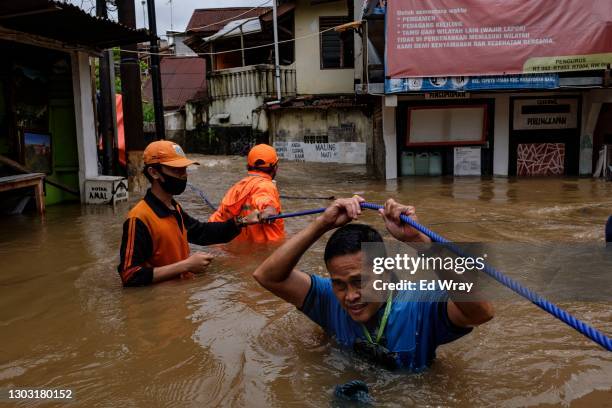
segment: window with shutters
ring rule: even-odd
[[[354,62],[353,51],[354,47],[353,30],[348,30],[341,33],[334,30],[332,28],[349,22],[348,16],[335,16],[333,17],[320,17],[319,21],[320,41],[320,61],[321,69],[350,68],[354,68]]]

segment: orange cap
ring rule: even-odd
[[[199,164],[199,163],[186,158],[185,154],[180,146],[173,142],[165,140],[160,140],[151,143],[147,146],[144,152],[144,163],[148,165],[153,164],[161,164],[172,167],[186,167],[193,164]]]
[[[247,159],[248,165],[252,167],[271,167],[275,165],[278,161],[278,157],[275,148],[269,145],[265,144],[260,144],[255,146],[249,151]]]

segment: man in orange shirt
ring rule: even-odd
[[[274,181],[278,168],[278,159],[275,148],[265,144],[260,144],[253,147],[250,151],[247,158],[247,164],[248,175],[229,189],[216,212],[211,215],[208,221],[213,222],[225,221],[237,217],[248,217],[257,210],[261,219],[281,213],[280,197]],[[279,219],[268,223],[249,225],[242,230],[236,240],[262,243],[281,240],[285,236],[283,219]]]
[[[187,181],[187,167],[198,163],[186,158],[181,146],[169,141],[162,140],[150,143],[144,151],[144,173],[151,185],[144,198],[131,209],[124,224],[118,271],[124,286],[140,286],[180,276],[186,278],[205,271],[213,257],[205,252],[198,252],[191,254],[188,243],[200,245],[208,245],[227,242],[236,237],[247,224],[258,222],[258,213],[253,213],[250,218],[229,217],[223,222],[213,222],[205,223],[189,216],[173,198],[174,195],[180,195],[185,189]]]

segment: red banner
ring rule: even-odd
[[[491,75],[542,73],[606,69],[612,62],[612,0],[387,0],[386,68],[388,77],[393,78]]]

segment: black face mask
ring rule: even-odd
[[[184,192],[186,188],[187,180],[185,179],[177,178],[163,173],[164,180],[159,180],[161,186],[164,191],[169,194],[174,195],[179,195]]]

